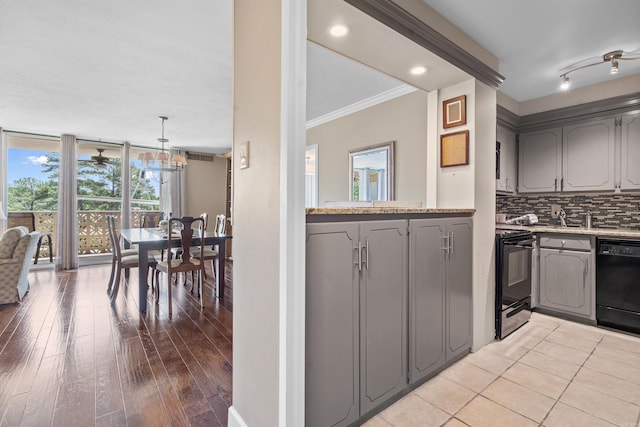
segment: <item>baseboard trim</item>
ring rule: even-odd
[[[234,407],[235,406],[231,406],[228,411],[228,427],[248,427],[248,426]]]

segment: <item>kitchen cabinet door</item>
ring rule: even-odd
[[[553,310],[589,318],[593,318],[592,285],[592,266],[590,262],[590,253],[558,249],[540,248],[539,306]]]
[[[497,127],[497,142],[500,146],[499,164],[496,166],[499,168],[500,176],[496,181],[496,191],[502,194],[513,194],[516,189],[516,183],[517,179],[516,170],[517,159],[516,154],[516,133],[509,128],[499,125]]]
[[[563,162],[561,191],[615,190],[615,118],[601,120],[591,121],[563,127]]]
[[[445,296],[446,280],[445,255],[445,240],[446,229],[445,222],[441,219],[419,219],[410,221],[410,265],[409,294],[410,307],[409,326],[409,371],[411,384],[429,376],[443,366],[445,362],[445,311],[446,305]]]
[[[621,121],[621,165],[620,186],[621,190],[640,189],[640,113],[630,115],[623,115]]]
[[[348,426],[360,417],[359,399],[359,318],[358,314],[359,300],[359,273],[356,266],[359,229],[358,222],[341,223],[307,224],[306,245],[306,367],[305,395],[306,399],[305,426]]]
[[[472,220],[468,217],[458,219],[448,219],[447,226],[450,240],[448,258],[446,266],[446,336],[447,340],[446,355],[446,361],[451,360],[469,352],[471,347],[472,337],[472,247]]]
[[[387,221],[364,221],[360,223],[360,239],[364,249],[360,286],[360,360],[361,414],[365,415],[390,398],[405,390],[407,383],[407,327],[408,227],[408,222],[404,220],[391,220]]]
[[[562,174],[562,128],[554,128],[519,134],[518,147],[518,193],[543,192],[551,192],[560,191],[560,182]]]

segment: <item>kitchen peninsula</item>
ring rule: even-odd
[[[365,420],[448,366],[470,352],[472,337],[472,223],[473,209],[447,209],[379,207],[375,208],[307,208],[306,248],[306,426],[348,425]]]

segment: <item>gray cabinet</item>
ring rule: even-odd
[[[347,426],[405,389],[407,382],[407,309],[408,241],[406,220],[337,223],[307,224],[306,315],[306,426]]]
[[[594,313],[595,305],[593,299],[594,290],[593,257],[589,238],[577,238],[566,236],[543,235],[540,240],[539,261],[539,306],[553,311],[594,319]]]
[[[359,241],[359,223],[307,224],[306,249],[306,258],[313,261],[306,264],[306,372],[305,389],[307,426],[347,426],[360,417],[359,404],[360,399],[359,378],[359,272],[353,265],[357,260],[356,249]]]
[[[522,193],[537,192],[551,192],[560,191],[560,183],[562,176],[562,128],[553,128],[533,132],[523,133],[519,135],[518,152],[518,192]]]
[[[360,243],[362,247],[362,264],[360,274],[360,364],[361,414],[365,414],[406,388],[407,380],[407,321],[408,229],[407,220],[389,220],[389,221],[360,222]]]
[[[451,360],[470,351],[472,338],[472,262],[472,221],[468,218],[462,219],[451,219],[447,221],[447,229],[450,235],[449,247],[447,263],[447,284],[446,288],[447,310],[446,335],[447,339],[446,359]]]
[[[625,190],[640,189],[640,113],[621,116],[621,151],[620,184],[620,189]]]
[[[615,190],[615,159],[614,155],[615,151],[614,145],[615,139],[615,118],[610,118],[602,120],[596,120],[562,127],[563,139],[563,152],[561,190],[567,191]]]
[[[515,192],[517,179],[516,170],[516,136],[515,131],[501,125],[497,125],[496,132],[496,143],[499,144],[499,157],[497,167],[500,176],[496,178],[496,191],[502,194],[512,194]]]
[[[449,361],[469,352],[471,345],[472,333],[471,324],[472,282],[471,258],[472,252],[472,223],[470,217],[459,219],[419,219],[410,221],[410,265],[409,294],[410,304],[409,372],[411,384],[430,376],[439,370]]]

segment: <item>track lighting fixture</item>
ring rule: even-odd
[[[640,59],[640,51],[636,51],[627,53],[621,50],[617,50],[606,53],[600,57],[591,58],[578,62],[560,71],[565,71],[559,76],[562,80],[560,87],[563,90],[567,90],[570,85],[569,74],[581,69],[608,62],[611,62],[610,74],[617,74],[619,70],[619,61],[624,60],[633,60]]]

